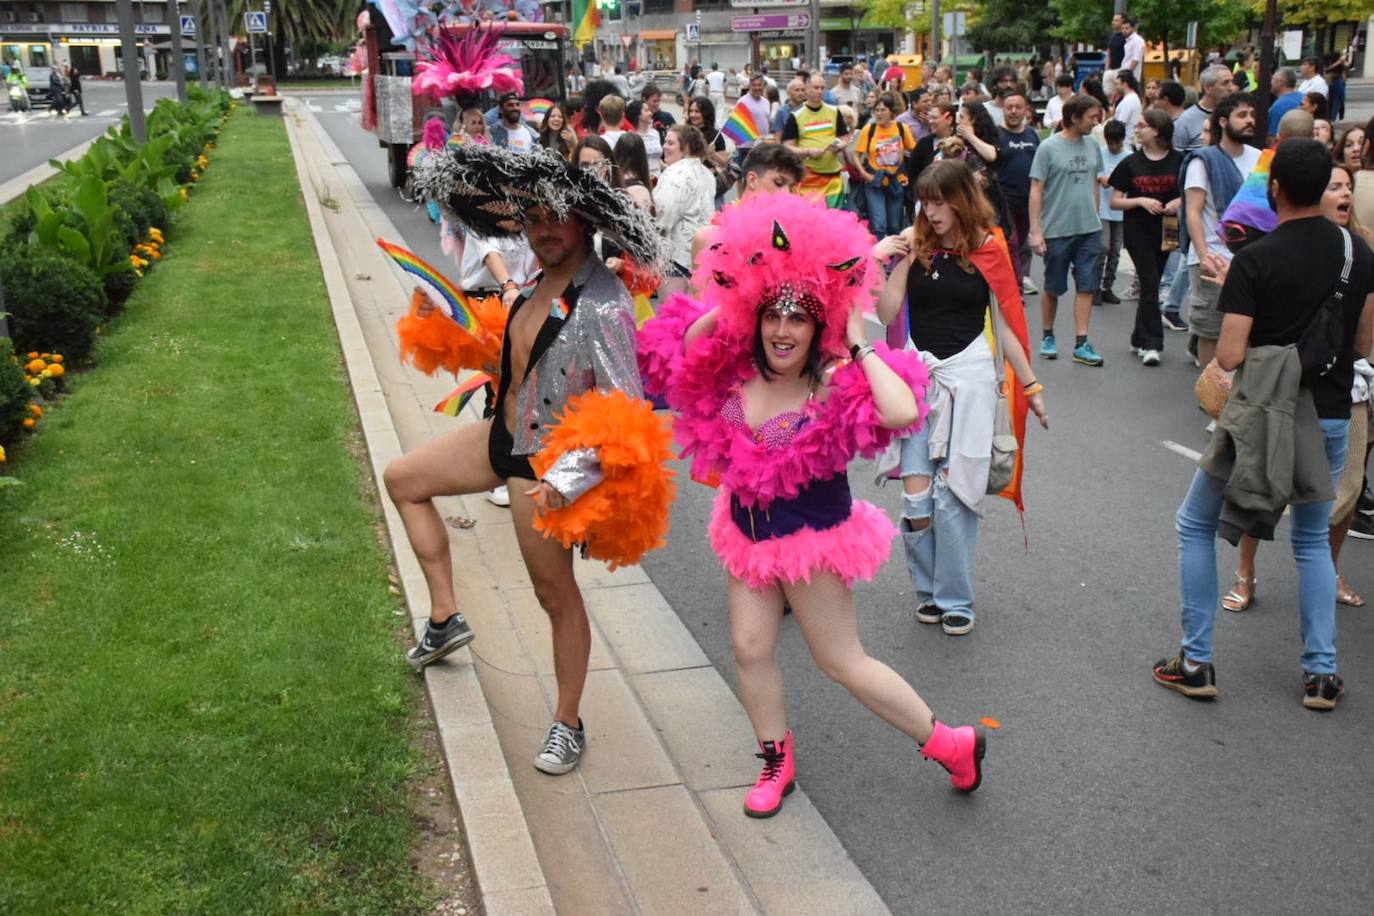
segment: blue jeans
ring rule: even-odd
[[[902,216],[904,197],[904,187],[900,184],[895,175],[888,176],[878,175],[875,179],[864,186],[870,230],[878,239],[901,232],[904,227]],[[889,184],[884,186],[885,178]]]
[[[901,529],[907,565],[915,588],[918,606],[933,605],[944,614],[960,614],[974,619],[973,563],[979,517],[948,489],[943,471],[945,461],[933,462],[929,456],[929,429],[924,429],[901,443],[901,477],[928,476],[932,482],[921,495],[905,495]],[[926,522],[926,528],[912,531],[913,524]]]
[[[1216,535],[1226,482],[1198,469],[1176,517],[1184,656],[1194,662],[1211,662],[1219,589],[1216,561]],[[1304,651],[1301,658],[1304,671],[1317,674],[1336,673],[1335,622],[1336,571],[1330,555],[1329,528],[1333,500],[1291,506],[1291,544],[1298,571],[1298,592]],[[1320,420],[1334,487],[1344,468],[1348,444],[1348,420]]]
[[[1175,267],[1175,273],[1170,284],[1170,293],[1164,304],[1163,310],[1173,315],[1179,315],[1189,289],[1189,274],[1184,256],[1175,251],[1178,257]]]

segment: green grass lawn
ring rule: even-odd
[[[431,892],[408,867],[415,834],[405,783],[423,763],[412,737],[419,683],[401,664],[385,555],[373,535],[378,513],[360,481],[360,436],[282,122],[239,110],[226,127],[207,174],[168,234],[169,250],[101,341],[95,368],[74,378],[70,397],[50,409],[31,445],[13,449],[7,470],[25,483],[0,494],[0,913],[392,913],[422,910]]]

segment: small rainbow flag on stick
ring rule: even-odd
[[[742,101],[736,106],[720,130],[737,146],[754,143],[760,139],[760,134],[752,114]]]
[[[449,317],[464,330],[480,338],[486,333],[464,294],[453,285],[442,273],[413,253],[399,246],[379,238],[375,243],[404,270],[424,282],[431,289],[431,298],[446,311]]]
[[[457,387],[434,407],[434,412],[453,417],[457,416],[467,404],[478,390],[493,380],[484,373],[476,373]]]

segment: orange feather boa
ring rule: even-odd
[[[670,467],[672,435],[666,419],[654,414],[649,403],[617,391],[592,391],[570,398],[558,424],[545,435],[543,450],[530,458],[532,465],[541,478],[560,456],[573,449],[596,448],[605,479],[568,506],[535,517],[535,529],[568,547],[585,543],[587,556],[607,562],[611,569],[638,563],[645,552],[665,545],[669,522],[669,508],[676,492]]]
[[[479,337],[467,332],[438,308],[424,318],[418,314],[420,307],[426,303],[427,295],[417,287],[412,295],[410,311],[397,322],[401,361],[410,363],[421,372],[432,376],[440,367],[456,375],[460,370],[467,369],[485,372],[494,379],[499,376],[502,344],[507,316],[506,311],[499,297],[473,298],[470,303],[479,320],[484,333]]]

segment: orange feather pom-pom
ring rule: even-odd
[[[507,315],[499,297],[469,300],[484,332],[480,337],[467,332],[438,308],[424,318],[417,314],[428,298],[418,287],[412,296],[410,311],[397,322],[401,361],[412,363],[421,372],[432,376],[440,367],[456,375],[460,370],[467,369],[485,372],[495,378],[499,375],[501,347]]]
[[[570,505],[535,517],[535,529],[569,547],[582,542],[589,557],[607,562],[611,569],[638,563],[645,552],[665,545],[669,522],[669,508],[674,497],[673,471],[667,466],[672,457],[672,434],[666,419],[655,415],[650,404],[619,391],[592,391],[570,398],[557,426],[546,434],[542,451],[531,457],[531,464],[541,477],[562,454],[575,449],[596,448],[605,479]]]

